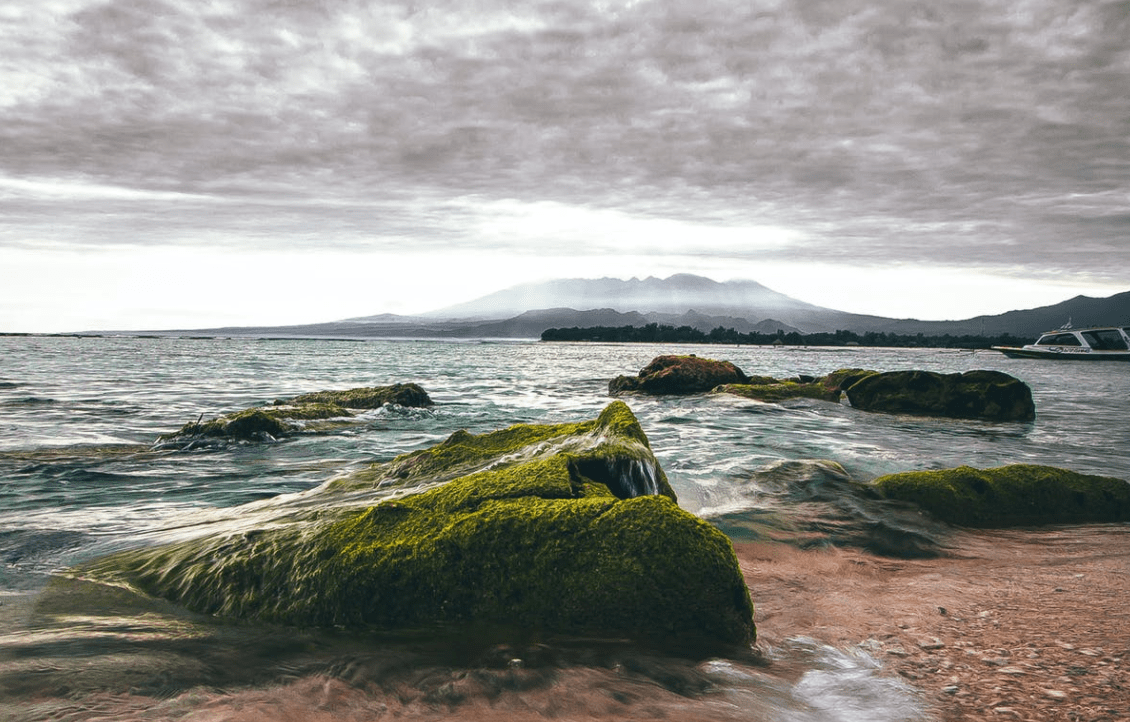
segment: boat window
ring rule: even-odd
[[[1072,334],[1049,334],[1042,337],[1038,340],[1037,345],[1055,346],[1082,346],[1081,342]]]
[[[1115,329],[1087,331],[1082,334],[1092,348],[1096,350],[1110,351],[1117,350],[1125,351],[1128,348],[1120,333]]]

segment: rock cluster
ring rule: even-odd
[[[620,376],[609,382],[609,393],[615,395],[625,392],[638,392],[656,395],[671,395],[701,393],[710,391],[719,385],[747,383],[748,378],[739,368],[730,362],[700,358],[694,355],[666,355],[655,358],[634,377]]]
[[[832,401],[840,401],[841,393],[854,408],[874,412],[995,421],[1030,421],[1035,418],[1035,407],[1030,388],[1023,382],[1005,373],[988,370],[975,370],[962,373],[946,374],[920,370],[878,372],[861,369],[842,369],[822,377],[799,377],[795,379],[779,379],[756,377],[745,383],[724,385],[714,390],[769,402],[778,402],[792,398],[809,398]]]
[[[878,373],[863,369],[840,369],[822,377],[800,376],[790,379],[778,379],[764,376],[752,377],[745,383],[723,385],[713,390],[719,393],[728,393],[767,402],[775,403],[793,398],[808,398],[835,402],[839,401],[843,390],[863,378]]]
[[[675,644],[748,645],[755,636],[751,601],[729,539],[709,524],[680,508],[640,426],[626,405],[615,401],[595,420],[573,424],[520,425],[480,436],[458,431],[444,443],[385,462],[305,494],[299,509],[282,504],[271,519],[250,514],[254,527],[161,547],[124,552],[85,565],[78,573],[100,580],[122,582],[203,613],[304,626],[403,629],[466,627],[512,629],[524,634],[595,634],[659,640]]]
[[[306,394],[285,400],[276,400],[271,406],[255,407],[218,417],[205,422],[197,421],[186,424],[178,431],[160,436],[156,442],[161,446],[190,444],[211,439],[250,441],[269,441],[294,433],[307,422],[351,418],[356,410],[375,409],[387,404],[395,404],[406,407],[427,407],[434,404],[424,389],[412,382],[387,386],[358,388],[341,391],[328,391]]]

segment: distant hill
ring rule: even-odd
[[[516,286],[472,301],[411,317],[383,314],[323,323],[278,327],[234,328],[195,330],[199,334],[370,338],[383,337],[436,338],[537,338],[548,328],[644,326],[649,323],[691,327],[707,332],[717,327],[732,328],[740,333],[831,333],[837,330],[935,336],[996,335],[1008,334],[1028,338],[1071,321],[1076,325],[1130,325],[1130,290],[1104,299],[1079,296],[1054,305],[956,321],[926,321],[853,314],[804,303],[752,281],[719,282],[686,273],[663,279],[568,279]]]
[[[760,319],[775,310],[828,311],[772,290],[754,281],[732,281],[723,283],[690,274],[677,274],[665,279],[654,278],[622,280],[610,278],[592,279],[566,279],[520,285],[491,294],[469,302],[439,309],[423,315],[437,319],[488,319],[511,318],[531,310],[567,308],[580,310],[601,309],[648,314],[685,314],[693,309],[703,315],[748,318],[754,310]]]

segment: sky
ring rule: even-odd
[[[747,278],[804,301],[840,310],[903,318],[956,319],[1056,303],[1076,295],[1107,296],[1130,289],[1130,4],[1124,0],[760,0],[441,1],[280,0],[0,0],[0,331],[52,332],[306,323],[382,313],[418,314],[522,283],[557,278],[642,277],[694,272],[721,281]]]

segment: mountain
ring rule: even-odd
[[[1028,339],[1071,320],[1075,326],[1130,324],[1130,290],[1104,299],[1079,296],[1054,305],[956,321],[925,321],[853,314],[808,304],[751,281],[718,282],[690,274],[678,274],[665,279],[568,279],[517,286],[465,303],[410,317],[385,314],[298,326],[193,330],[193,334],[367,338],[383,337],[438,338],[537,338],[547,328],[644,326],[649,323],[692,327],[707,332],[720,326],[744,333],[813,333],[846,330],[858,333],[883,332],[904,335],[1013,335]]]
[[[531,310],[563,308],[582,310],[599,309],[650,314],[683,314],[693,310],[705,315],[748,318],[755,309],[759,321],[771,312],[783,311],[810,312],[828,311],[772,290],[754,281],[733,281],[722,283],[690,274],[677,274],[665,279],[654,278],[622,280],[610,278],[592,279],[566,279],[520,285],[491,294],[472,301],[428,312],[424,316],[436,319],[490,319],[511,318]]]

